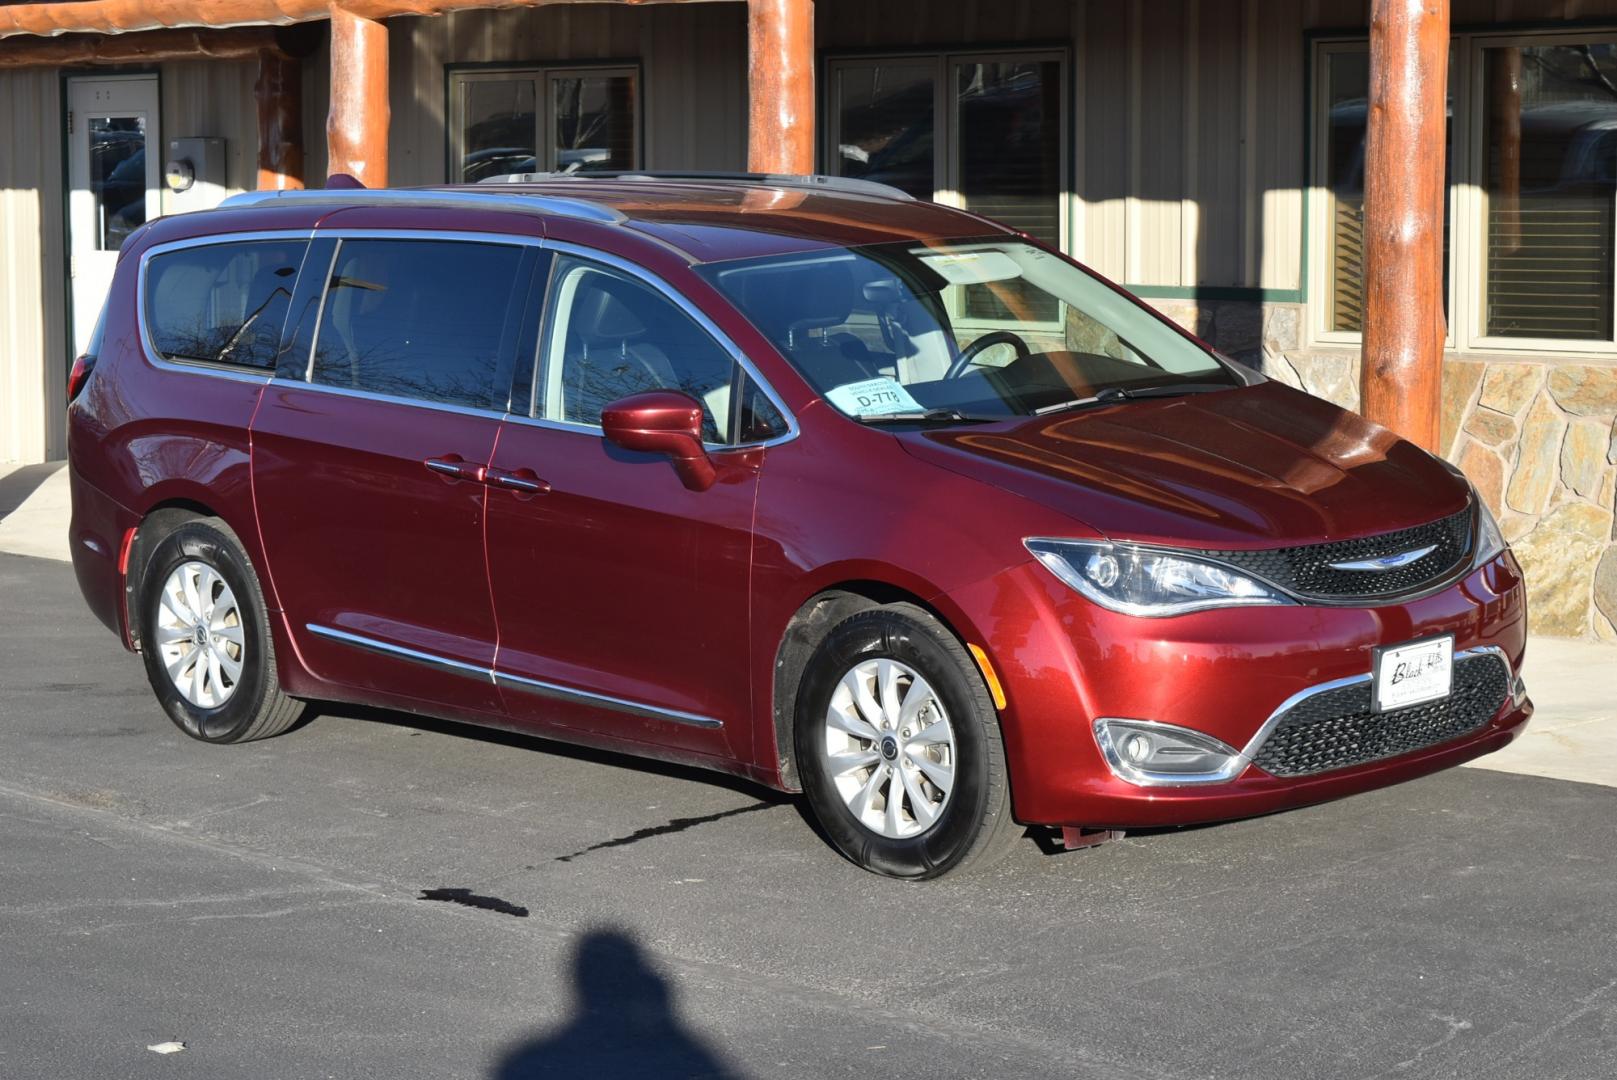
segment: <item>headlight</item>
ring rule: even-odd
[[[1185,554],[1162,552],[1119,543],[1029,537],[1023,544],[1041,563],[1065,583],[1099,605],[1124,614],[1150,617],[1165,616],[1218,607],[1289,604],[1294,602],[1271,587],[1235,570]]]
[[[1472,490],[1473,498],[1478,508],[1477,521],[1476,554],[1473,564],[1473,569],[1497,557],[1506,550],[1507,545],[1496,519],[1487,504],[1473,486]]]

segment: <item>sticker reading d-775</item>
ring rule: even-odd
[[[892,413],[921,411],[922,407],[899,382],[887,377],[880,377],[838,386],[827,392],[826,397],[834,405],[845,413],[855,416],[868,416]]]

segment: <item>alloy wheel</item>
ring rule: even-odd
[[[159,595],[154,641],[164,667],[178,692],[192,705],[206,709],[218,708],[230,698],[239,683],[245,658],[245,632],[242,613],[232,589],[215,569],[200,561],[184,561],[170,573]]]
[[[897,839],[920,835],[935,824],[948,802],[957,760],[954,732],[945,709],[930,685],[912,667],[892,659],[875,659],[861,662],[845,673],[833,693],[824,718],[823,758],[827,773],[850,812],[868,830],[886,838]]]

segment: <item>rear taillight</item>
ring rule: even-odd
[[[96,356],[89,354],[78,356],[74,361],[70,371],[67,390],[67,400],[70,405],[77,397],[83,389],[96,363]]]

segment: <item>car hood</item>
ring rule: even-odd
[[[1437,459],[1379,425],[1321,400],[1272,381],[1249,387],[1175,398],[1134,400],[1111,406],[993,424],[909,433],[899,437],[909,452],[931,463],[1011,491],[1059,511],[1111,539],[1203,548],[1281,546],[1365,536],[1425,523],[1462,510],[1470,498],[1468,487]]]

